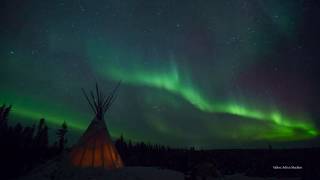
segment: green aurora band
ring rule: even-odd
[[[84,114],[69,108],[63,103],[55,101],[48,101],[40,100],[36,97],[28,95],[21,96],[16,93],[0,90],[1,95],[0,100],[1,103],[9,103],[6,105],[13,105],[9,116],[13,116],[15,120],[19,120],[14,122],[20,122],[20,117],[23,122],[36,123],[43,117],[47,123],[56,127],[60,127],[64,121],[66,122],[69,128],[75,132],[80,132],[84,131],[87,127],[89,122],[91,122],[87,120],[92,118],[93,114],[85,112]],[[118,131],[120,130],[114,127],[110,129],[110,134],[114,137],[118,137],[122,132]],[[82,102],[85,102],[84,98]],[[64,110],[68,109],[68,111]]]
[[[45,118],[46,122],[56,126],[60,126],[65,120],[70,128],[77,130],[83,130],[86,128],[86,124],[81,121],[86,117],[78,113],[70,112],[66,113],[62,110],[67,109],[67,108],[52,102],[52,100],[50,104],[45,103],[42,101],[37,101],[36,98],[31,98],[21,97],[16,94],[12,93],[8,93],[4,91],[1,92],[2,96],[0,102],[4,103],[9,102],[12,106],[11,112],[10,112],[13,116],[20,117],[31,120],[35,122],[41,119],[41,118]],[[73,121],[78,119],[80,121]]]
[[[185,82],[184,76],[182,78],[177,67],[173,60],[171,62],[168,69],[161,72],[158,67],[156,71],[148,70],[138,63],[137,63],[129,68],[124,68],[118,63],[113,64],[108,61],[101,60],[101,57],[117,58],[119,61],[119,56],[115,57],[105,55],[97,56],[98,52],[92,52],[91,54],[95,61],[92,62],[100,62],[93,65],[96,70],[106,78],[110,78],[116,81],[119,80],[127,84],[139,86],[146,86],[165,90],[181,97],[198,109],[204,112],[227,114],[244,118],[261,121],[266,123],[270,123],[276,127],[271,132],[269,135],[261,136],[262,139],[279,140],[294,140],[309,139],[318,136],[319,133],[310,119],[306,118],[293,118],[284,114],[277,110],[267,111],[251,108],[237,102],[229,102],[225,103],[215,102],[205,97],[189,80]],[[90,49],[95,51],[100,48]]]
[[[258,133],[260,135],[251,139],[264,140],[298,140],[309,139],[318,136],[319,132],[315,127],[310,119],[304,118],[293,118],[285,115],[278,110],[268,111],[262,111],[258,109],[250,108],[240,103],[232,102],[224,103],[211,101],[202,94],[200,90],[193,85],[190,80],[186,81],[181,75],[175,63],[171,63],[167,66],[170,69],[160,72],[148,70],[140,65],[136,65],[129,70],[123,68],[116,64],[108,64],[105,63],[99,66],[95,66],[100,63],[93,64],[95,70],[105,77],[116,81],[120,79],[124,83],[137,86],[146,86],[154,88],[161,89],[181,97],[198,109],[204,112],[226,114],[259,121],[271,124],[271,129]],[[12,115],[22,117],[36,121],[44,117],[48,123],[58,126],[62,124],[66,120],[70,128],[81,131],[85,129],[87,123],[83,121],[89,117],[73,112],[66,113],[61,109],[68,109],[56,103],[50,103],[43,107],[43,101],[37,101],[33,98],[25,99],[17,96],[17,94],[12,94],[2,91],[3,99],[0,101],[13,103]],[[243,135],[247,137],[248,133],[252,133],[258,130],[251,127],[239,127],[239,136]],[[163,130],[164,122],[152,122],[156,129],[160,123],[160,130]],[[168,134],[172,133],[167,127],[164,131]],[[111,134],[120,134],[114,128]],[[80,121],[74,121],[78,119]]]
[[[219,113],[224,113],[243,117],[258,120],[262,120],[267,121],[276,125],[282,127],[281,132],[279,132],[282,136],[286,135],[289,137],[295,135],[294,130],[299,130],[303,131],[307,137],[313,137],[318,135],[318,133],[314,126],[306,120],[295,120],[292,118],[286,117],[278,111],[265,112],[258,110],[254,110],[238,103],[231,103],[215,105],[207,100],[195,89],[190,86],[188,86],[179,81],[179,77],[175,70],[171,73],[167,74],[139,73],[135,72],[131,72],[127,74],[123,71],[109,69],[107,72],[110,72],[112,77],[115,79],[120,79],[126,83],[138,85],[144,85],[157,88],[164,89],[170,92],[182,97],[197,108],[201,110],[206,112]]]
[[[254,139],[263,140],[300,140],[313,138],[320,134],[313,124],[312,121],[306,118],[294,118],[286,116],[277,110],[269,111],[262,111],[258,109],[250,108],[239,103],[233,102],[225,103],[213,102],[209,100],[192,84],[190,80],[186,82],[181,76],[175,63],[168,64],[169,70],[161,72],[152,71],[148,71],[137,65],[129,71],[115,64],[104,64],[99,66],[95,66],[95,70],[96,70],[105,77],[109,79],[117,80],[121,79],[125,84],[140,86],[146,86],[165,90],[181,97],[198,109],[204,112],[226,114],[259,121],[271,124],[272,129],[265,131],[261,134],[252,138]],[[56,102],[44,107],[42,101],[37,101],[33,98],[25,99],[17,96],[17,94],[12,94],[2,91],[3,99],[0,101],[13,103],[12,115],[22,117],[35,121],[45,117],[48,123],[58,126],[62,124],[63,121],[67,121],[69,126],[73,129],[83,131],[86,127],[86,123],[82,121],[90,117],[76,113],[60,111],[59,110],[66,109],[66,107],[58,107]],[[258,131],[254,128],[250,127],[241,127],[239,130],[239,135],[247,135],[248,133]],[[169,128],[166,128],[167,133],[170,134]],[[120,132],[114,132],[111,134],[120,134]],[[154,126],[157,126],[159,123],[154,122]],[[78,119],[80,121],[74,121]]]

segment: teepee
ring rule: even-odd
[[[116,92],[120,84],[120,82],[110,94],[106,99],[99,90],[98,85],[96,85],[96,95],[91,90],[90,94],[90,98],[83,89],[83,93],[90,106],[91,110],[94,112],[95,116],[90,124],[82,136],[77,144],[71,149],[70,156],[70,161],[72,165],[79,167],[102,167],[108,169],[115,169],[120,168],[124,166],[121,158],[116,148],[112,142],[111,138],[104,120],[104,115],[108,110],[114,101]]]

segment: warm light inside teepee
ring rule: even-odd
[[[85,95],[92,109],[96,115],[85,132],[82,136],[79,141],[72,149],[70,155],[71,160],[71,164],[78,167],[102,167],[108,169],[115,169],[120,168],[124,166],[121,158],[116,148],[112,142],[111,138],[104,120],[104,114],[108,109],[112,103],[114,98],[114,93],[117,88],[104,100],[102,95],[99,91],[97,86],[96,89],[96,97],[92,97],[91,102],[85,92]]]

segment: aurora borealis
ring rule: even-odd
[[[72,129],[83,131],[91,120],[92,114],[81,93],[81,88],[91,89],[97,81],[107,93],[118,81],[122,81],[117,100],[106,117],[110,132],[114,137],[121,134],[130,139],[179,146],[195,146],[207,148],[252,147],[265,146],[269,143],[275,143],[281,146],[318,146],[320,117],[319,106],[319,59],[317,38],[320,27],[317,17],[319,17],[319,4],[315,5],[310,2],[285,0],[280,2],[275,0],[261,1],[236,0],[218,1],[183,1],[171,0],[155,1],[141,0],[137,1],[97,0],[90,1],[74,0],[69,1],[55,0],[49,2],[27,1],[5,1],[1,14],[0,89],[0,102],[13,105],[12,118],[15,122],[34,123],[43,117],[51,124],[59,125],[65,120]]]

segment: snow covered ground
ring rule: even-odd
[[[180,172],[165,169],[161,169],[157,167],[125,167],[119,170],[109,171],[104,169],[88,168],[78,168],[72,167],[63,162],[55,161],[57,160],[46,163],[26,176],[19,179],[24,180],[85,180],[184,180],[184,174]],[[270,180],[274,180],[277,178],[270,178],[248,177],[241,174],[232,175],[226,176],[222,178],[216,178],[214,179],[231,180],[260,180],[265,179]],[[286,180],[294,180],[299,178],[280,178]],[[207,180],[213,180],[213,178],[207,178]]]
[[[157,168],[151,167],[127,167],[114,171],[107,171],[103,169],[79,169],[75,168],[61,169],[60,170],[54,169],[48,169],[33,173],[21,179],[26,180],[35,180],[33,179],[42,180],[56,179],[59,180],[119,180],[184,180],[184,174],[175,171]],[[277,178],[270,178],[248,177],[241,174],[237,174],[235,175],[226,176],[223,178],[219,178],[217,179],[232,180],[260,180],[265,179],[270,180],[274,180]],[[287,178],[288,180],[293,180],[296,178]],[[207,178],[207,180],[213,180],[213,178]],[[285,178],[280,178],[285,180]]]
[[[61,170],[53,169],[49,169],[43,170],[36,172],[31,173],[27,176],[20,179],[27,180],[35,180],[33,179],[42,180],[49,180],[53,179],[62,180],[117,180],[183,180],[184,176],[182,173],[170,170],[148,167],[126,167],[121,169],[112,171],[108,171],[104,169],[80,169],[76,168],[60,169]]]

